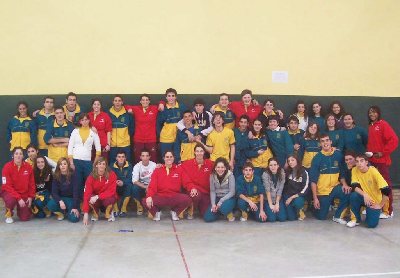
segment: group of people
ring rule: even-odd
[[[371,106],[368,110],[369,125],[367,129],[356,125],[352,115],[345,112],[341,103],[336,101],[331,104],[327,115],[323,115],[321,102],[311,104],[312,113],[308,113],[306,105],[302,100],[296,103],[295,111],[286,117],[269,98],[261,105],[254,99],[251,90],[242,90],[241,101],[230,101],[228,94],[220,94],[218,102],[206,110],[204,100],[196,99],[191,110],[177,100],[177,90],[168,88],[164,99],[156,105],[150,105],[150,95],[140,95],[140,105],[125,105],[121,95],[115,95],[111,107],[103,112],[101,100],[92,100],[92,110],[87,113],[78,105],[76,93],[68,93],[64,106],[54,106],[54,97],[45,96],[43,108],[29,115],[26,102],[17,103],[17,113],[8,124],[8,136],[12,158],[3,168],[1,194],[6,208],[6,223],[13,223],[13,212],[16,207],[19,219],[25,221],[34,216],[40,218],[55,216],[59,220],[66,218],[72,222],[78,222],[82,213],[85,226],[89,223],[89,212],[93,221],[98,220],[101,211],[109,222],[127,215],[129,202],[133,200],[138,216],[146,212],[155,221],[160,221],[162,208],[169,207],[172,220],[193,219],[196,211],[208,223],[223,217],[230,221],[235,221],[235,216],[246,222],[250,216],[261,222],[304,220],[306,210],[310,210],[317,219],[326,220],[331,208],[335,209],[333,221],[353,228],[361,223],[361,213],[365,211],[367,227],[377,227],[379,219],[393,216],[393,203],[389,170],[391,162],[390,155],[398,146],[398,138],[390,125],[382,119],[379,106]]]

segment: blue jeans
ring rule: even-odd
[[[83,198],[83,195],[85,184],[87,177],[91,174],[93,167],[93,165],[91,161],[81,160],[77,159],[73,159],[73,160],[75,167],[76,180],[78,184],[79,192],[79,198],[82,202]]]
[[[335,213],[335,218],[340,218],[341,215],[343,211],[349,204],[350,194],[345,194],[342,190],[342,185],[338,185],[334,187],[329,195],[318,195],[318,197],[320,204],[320,209],[315,209],[314,212],[315,217],[319,220],[326,220],[329,212],[329,208],[335,198],[339,199],[340,201],[339,205]]]
[[[213,222],[217,220],[218,219],[218,215],[221,214],[225,216],[225,217],[230,213],[232,213],[236,203],[236,198],[232,197],[232,198],[225,200],[221,205],[221,206],[217,212],[212,212],[211,209],[211,205],[209,206],[204,215],[204,218],[205,222]],[[220,198],[216,198],[216,204],[219,202]]]
[[[268,202],[266,202],[265,207],[266,205],[265,210],[267,214],[267,217],[271,219],[270,220],[269,222],[273,222],[277,220],[281,222],[286,221],[287,219],[286,207],[282,198],[281,199],[279,203],[279,211],[275,213],[272,211],[268,204]],[[269,214],[272,214],[270,218]],[[268,219],[267,220],[268,222]]]
[[[70,212],[73,208],[73,198],[65,197],[61,197],[61,199],[64,203],[66,207],[65,213],[66,211],[68,219],[68,220],[73,223],[79,222],[79,217],[76,217],[74,213]],[[58,202],[57,202],[53,199],[52,199],[48,202],[47,206],[50,211],[55,212],[60,212],[64,213],[63,209],[62,211],[59,204]]]
[[[291,202],[287,207],[286,205],[287,217],[289,221],[297,220],[298,218],[298,214],[299,210],[303,208],[305,202],[304,197],[300,196],[291,201]],[[284,202],[286,202],[286,200],[291,196],[284,196]]]
[[[372,209],[365,205],[363,196],[356,192],[352,192],[350,196],[350,204],[351,210],[354,214],[356,216],[357,222],[361,222],[361,217],[360,212],[361,206],[366,206],[366,223],[368,228],[374,228],[378,225],[379,221],[379,218],[381,211],[380,209]]]

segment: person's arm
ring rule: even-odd
[[[190,168],[186,166],[186,162],[181,165],[182,169],[182,177],[183,187],[187,192],[191,192],[192,189],[196,189],[196,184],[192,177],[190,176],[191,172],[191,170]]]
[[[221,206],[223,202],[235,196],[235,178],[232,172],[228,178],[229,190],[229,191],[226,195],[219,200],[218,205],[219,206]]]
[[[317,193],[317,184],[315,182],[311,182],[311,186],[313,198],[314,206],[316,209],[320,209],[320,205]]]
[[[110,171],[108,181],[108,185],[104,191],[99,193],[98,196],[100,200],[104,200],[105,199],[116,195],[117,179],[117,178],[116,174],[112,171]]]
[[[301,196],[303,197],[307,193],[309,185],[309,176],[307,171],[305,169],[302,175],[302,186],[303,186],[302,190],[298,193],[296,197]]]
[[[10,120],[7,127],[7,132],[6,136],[8,144],[9,143],[11,143],[12,137],[12,128],[11,126],[12,120]]]
[[[209,126],[208,126],[204,129],[201,131],[201,134],[205,137],[206,137],[212,132],[213,128],[212,124],[211,124],[213,115],[208,111],[206,111],[207,116],[208,114],[209,120]]]
[[[384,155],[390,155],[398,146],[398,137],[391,126],[386,122],[385,123],[383,133],[383,137],[385,144],[384,142],[384,147],[382,151]]]
[[[93,133],[94,144],[96,152],[96,157],[94,163],[95,164],[97,160],[101,155],[101,148],[100,139],[98,135],[99,134]]]
[[[232,171],[234,167],[235,157],[235,144],[231,144],[230,147],[230,159],[229,164],[231,168]]]
[[[35,121],[33,120],[31,120],[29,124],[30,136],[30,140],[32,145],[33,143],[36,147],[38,144],[38,133],[37,129],[38,129]]]
[[[59,183],[54,177],[52,184],[52,189],[51,193],[52,197],[57,204],[59,203],[61,199],[59,195]]]
[[[35,199],[36,191],[36,186],[34,176],[33,169],[30,173],[29,183],[28,187],[29,185],[29,194],[28,192],[29,197],[33,199],[34,197]]]
[[[156,131],[157,138],[161,137],[160,136],[161,131],[163,127],[165,121],[164,117],[165,113],[165,111],[161,112],[159,112],[157,116],[157,120]]]
[[[162,169],[163,168],[158,168],[156,169],[155,169],[151,177],[151,180],[146,193],[146,197],[151,197],[155,195],[158,191],[158,177],[159,173]]]
[[[129,136],[133,136],[135,131],[135,121],[132,115],[128,113],[128,120],[129,118],[128,128]]]
[[[2,190],[6,191],[7,192],[18,201],[22,199],[20,194],[16,191],[13,184],[12,183],[10,164],[6,164],[2,171]]]
[[[211,154],[213,150],[212,144],[213,144],[209,137],[208,136],[207,141],[205,145],[201,140],[196,140],[196,142],[200,144],[204,147],[207,152]]]
[[[144,189],[148,189],[147,188],[143,183],[139,181],[140,175],[140,168],[139,164],[137,164],[133,167],[132,176],[132,183]]]
[[[284,132],[285,136],[285,141],[286,157],[287,157],[291,155],[293,155],[294,149],[293,143],[290,137],[290,136],[287,131]]]
[[[210,175],[210,196],[211,206],[212,208],[215,207],[216,203],[216,192],[215,185],[213,179],[213,175],[214,174]]]
[[[260,202],[259,206],[260,212],[260,217],[262,221],[266,221],[267,217],[267,216],[264,210],[264,194],[260,194],[259,197],[260,195]]]
[[[79,131],[80,130],[76,129],[72,132],[68,145],[68,150],[67,148],[68,154],[68,158],[72,167],[74,167],[73,158],[73,154],[75,139],[76,136],[79,136]]]

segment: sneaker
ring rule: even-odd
[[[159,212],[156,212],[154,217],[153,218],[154,221],[160,221],[161,217],[161,211],[157,211]]]
[[[352,228],[356,226],[361,225],[355,221],[351,220],[353,221],[349,221],[346,225],[347,227]]]
[[[171,217],[173,221],[179,221],[180,220],[176,212],[175,211],[171,211]]]
[[[391,215],[390,213],[390,218],[393,218],[394,216],[394,211],[392,211]]]
[[[306,217],[305,213],[304,213],[303,209],[300,209],[299,212],[298,220],[303,221]]]
[[[127,216],[127,213],[125,212],[121,212],[117,215],[122,218],[123,218]]]
[[[98,218],[96,216],[92,215],[91,217],[91,221],[98,221]]]
[[[337,218],[333,217],[332,219],[333,221],[342,225],[346,225],[347,223],[345,220],[341,218]]]
[[[12,224],[14,221],[12,217],[8,217],[5,219],[5,223],[10,224]]]
[[[242,211],[240,219],[241,222],[243,222],[247,221],[248,217],[248,213],[244,211]]]
[[[114,222],[115,220],[115,215],[114,217],[115,213],[113,211],[110,213],[110,217],[106,220],[108,220],[108,222]]]
[[[143,215],[143,210],[137,210],[137,215],[139,216]]]
[[[366,215],[366,209],[364,209],[363,211],[362,209],[362,214],[365,215]]]
[[[137,215],[142,215],[143,213],[144,208],[143,207],[139,201],[135,200],[135,201],[137,208]]]
[[[188,221],[189,220],[193,220],[194,218],[194,216],[192,214],[188,213],[187,216]]]
[[[229,213],[227,216],[228,221],[230,222],[234,222],[235,221],[235,217],[234,217],[233,213]]]
[[[63,213],[59,212],[54,212],[54,214],[55,214],[57,218],[55,218],[59,221],[60,221],[64,220],[64,216],[65,217]]]
[[[121,215],[121,212],[119,215],[117,211],[115,211],[110,214],[113,214],[114,218],[119,217],[117,216]]]
[[[390,216],[382,212],[381,211],[379,218],[382,219],[386,219],[390,218]]]

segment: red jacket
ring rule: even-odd
[[[107,132],[111,132],[112,130],[112,122],[110,116],[106,113],[102,111],[101,111],[99,115],[94,120],[94,112],[89,112],[88,114],[91,124],[97,129],[98,135],[100,139],[100,142],[102,149],[107,145]]]
[[[36,188],[33,171],[32,167],[26,162],[24,160],[19,168],[12,160],[4,165],[2,172],[2,187],[1,191],[3,192],[5,191],[18,200],[22,199],[33,198],[35,198]]]
[[[151,180],[147,192],[146,197],[152,197],[155,195],[166,197],[170,197],[178,193],[181,193],[182,181],[182,166],[173,165],[169,170],[168,174],[165,166],[160,167],[155,169],[151,177]]]
[[[125,107],[126,111],[131,109],[135,120],[135,125],[134,142],[146,143],[147,142],[156,142],[156,124],[158,111],[158,107],[154,105],[150,105],[145,113],[141,105],[129,106],[131,105],[126,105]]]
[[[368,136],[367,151],[375,153],[378,152],[382,152],[383,154],[382,158],[371,157],[370,161],[374,163],[383,163],[387,165],[391,164],[390,154],[397,148],[398,144],[398,138],[396,134],[392,128],[385,120],[380,120],[376,122],[369,125]]]
[[[209,194],[210,192],[210,175],[212,171],[213,163],[208,159],[204,159],[204,164],[199,168],[197,163],[195,159],[185,161],[182,165],[183,175],[183,186],[189,193],[192,189],[196,189],[202,193]]]
[[[94,179],[92,175],[89,176],[86,181],[85,186],[83,205],[83,212],[89,212],[89,201],[92,196],[98,195],[100,201],[114,196],[117,197],[116,188],[117,175],[113,171],[109,171],[109,178],[107,179],[102,178],[98,179]]]
[[[263,107],[259,105],[256,105],[252,104],[246,109],[242,101],[234,101],[229,104],[229,107],[233,112],[236,116],[235,123],[236,127],[238,127],[239,120],[242,115],[248,115],[250,119],[251,123],[252,122],[258,117],[260,113],[263,109]]]

